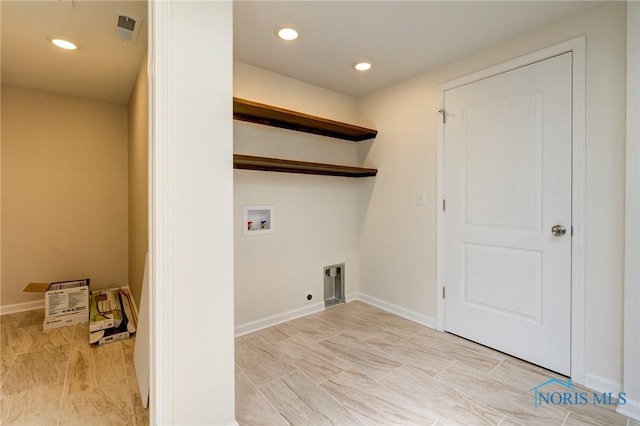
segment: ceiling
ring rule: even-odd
[[[61,0],[39,1],[13,1],[1,0],[1,71],[2,83],[120,103],[126,103],[133,87],[142,60],[147,50],[147,3],[143,1],[81,1]],[[141,25],[136,42],[123,41],[116,35],[117,13],[136,18]],[[53,36],[66,37],[80,45],[77,51],[65,51],[54,46],[46,39]]]
[[[240,61],[319,86],[357,97],[415,75],[596,4],[588,1],[331,1],[236,1],[234,5],[234,58]],[[147,49],[147,3],[143,1],[92,1],[82,0],[16,1],[1,0],[1,70],[3,83],[121,103],[127,102],[140,65]],[[141,29],[136,42],[123,42],[116,35],[116,12],[140,19]],[[292,24],[301,31],[301,37],[293,42],[283,42],[275,37],[274,29],[281,24]],[[62,51],[48,43],[47,38],[56,35],[69,37],[81,46],[76,52]],[[350,67],[358,59],[370,59],[375,67],[366,73],[358,73]]]
[[[234,6],[234,55],[237,60],[303,81],[357,97],[446,63],[594,5],[596,2],[573,1],[448,1],[235,1]],[[274,28],[284,24],[293,24],[302,35],[295,42],[285,42],[274,36]],[[365,73],[355,71],[351,67],[354,62],[361,59],[372,60],[374,67]]]

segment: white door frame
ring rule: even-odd
[[[149,416],[151,425],[188,424],[221,424],[238,425],[234,418],[233,305],[233,236],[232,95],[232,4],[228,2],[200,2],[149,0],[149,236],[150,393]],[[194,339],[198,328],[209,330],[208,339]],[[210,285],[212,267],[216,272],[217,286]],[[215,134],[216,144],[206,142]],[[215,55],[203,54],[213,48]],[[199,65],[192,63],[194,52]],[[190,49],[180,48],[188,41]],[[207,395],[204,399],[191,395]],[[187,343],[196,342],[197,348]]]
[[[627,125],[626,142],[625,235],[625,281],[624,304],[624,339],[623,362],[623,390],[627,396],[627,404],[618,406],[617,412],[640,421],[640,366],[637,361],[640,357],[640,266],[637,261],[640,257],[640,225],[637,220],[640,215],[640,139],[640,124],[637,119],[640,114],[640,30],[638,26],[640,22],[640,2],[627,2]]]
[[[166,350],[173,340],[169,321],[172,316],[171,287],[167,282],[171,274],[169,261],[171,254],[168,242],[170,191],[165,172],[168,168],[168,124],[170,120],[169,105],[165,100],[168,90],[168,73],[156,73],[157,69],[168,69],[168,57],[166,50],[169,43],[168,19],[171,13],[171,2],[149,1],[148,6],[149,37],[148,56],[149,96],[149,184],[148,188],[149,210],[149,253],[148,257],[150,334],[149,332],[150,367],[149,418],[150,424],[168,424],[173,416],[172,408],[171,357],[171,352]]]
[[[572,259],[571,308],[571,377],[574,382],[584,385],[584,360],[585,344],[584,340],[585,318],[585,230],[585,76],[586,72],[585,51],[585,37],[582,36],[520,57],[465,76],[440,85],[438,89],[439,105],[443,108],[445,91],[550,58],[568,52],[572,52],[573,83],[572,104],[572,221],[573,232],[571,255]],[[444,332],[444,312],[445,306],[443,297],[444,255],[444,230],[442,202],[445,198],[444,189],[444,125],[440,119],[437,138],[437,197],[438,203],[437,226],[436,315],[436,328]]]

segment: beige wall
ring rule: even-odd
[[[142,63],[128,103],[129,142],[128,147],[128,218],[129,222],[128,245],[129,254],[128,269],[129,284],[136,302],[140,307],[140,297],[146,254],[148,250],[148,99],[148,87],[147,58]]]
[[[349,122],[355,124],[367,125],[359,122],[356,107],[356,101],[353,97],[340,93],[322,88],[263,69],[234,60],[234,96],[285,108],[335,120]]]
[[[23,286],[30,281],[44,282],[89,277],[93,289],[127,284],[127,115],[126,106],[2,85],[2,215],[2,271],[1,282],[2,306],[41,300],[43,295],[22,293]]]
[[[357,291],[359,285],[357,261],[357,203],[358,179],[240,170],[235,170],[234,175],[235,304],[235,317],[236,327],[274,315],[311,306],[304,301],[304,291],[312,291],[315,303],[323,303],[323,266],[346,262],[346,293]],[[356,122],[355,98],[317,87],[238,62],[234,63],[234,96],[347,122]],[[293,131],[236,121],[234,125],[234,153],[265,156],[347,165],[356,164],[357,144],[345,141]],[[275,230],[272,235],[243,236],[243,205],[275,205]]]
[[[436,152],[438,110],[437,91],[438,85],[458,77],[560,42],[585,34],[587,47],[586,152],[587,245],[586,298],[586,382],[612,388],[621,384],[624,214],[625,80],[625,2],[617,2],[589,9],[582,13],[365,97],[357,101],[363,119],[371,122],[380,132],[374,143],[360,147],[360,156],[366,165],[375,164],[381,169],[375,183],[361,187],[359,222],[363,224],[359,245],[361,289],[365,293],[435,319],[436,291]],[[426,191],[427,208],[415,207],[416,191]]]

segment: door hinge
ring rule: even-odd
[[[445,211],[446,209],[446,201],[444,198],[442,201],[442,210]]]
[[[442,298],[445,299],[445,288],[443,285],[442,292]]]
[[[444,109],[440,109],[438,112],[442,115],[442,123],[445,124],[446,124],[446,111]]]
[[[570,229],[571,229],[571,236],[575,235],[574,234],[574,229],[572,225]]]

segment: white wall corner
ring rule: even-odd
[[[347,294],[347,301],[359,300],[409,320],[433,329],[436,329],[436,319],[399,306],[360,292]]]

